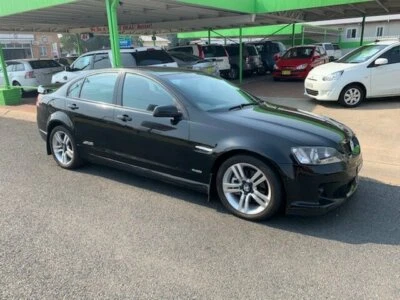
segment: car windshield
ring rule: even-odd
[[[240,108],[249,105],[256,105],[259,103],[255,98],[239,88],[229,83],[224,80],[209,76],[193,73],[181,73],[179,74],[168,75],[164,78],[184,95],[187,100],[188,100],[201,110],[210,112],[221,111],[227,111],[233,108]]]
[[[367,45],[360,47],[344,56],[340,59],[335,62],[340,63],[353,63],[355,64],[364,62],[368,60],[376,54],[383,49],[387,47],[387,45]]]
[[[314,50],[314,47],[295,47],[297,48],[292,48],[286,51],[286,52],[282,57],[286,59],[292,59],[311,58],[312,55]]]

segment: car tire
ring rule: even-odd
[[[52,155],[55,160],[60,167],[67,169],[74,169],[79,167],[82,165],[82,161],[79,156],[76,145],[75,140],[70,130],[69,130],[64,126],[56,126],[51,132],[49,141]]]
[[[239,75],[239,70],[237,66],[232,66],[228,73],[228,78],[232,80],[238,79]]]
[[[223,162],[218,170],[216,178],[216,184],[218,195],[223,205],[231,212],[235,215],[246,220],[255,221],[265,220],[273,216],[281,206],[282,200],[282,187],[279,179],[274,170],[262,161],[254,157],[246,155],[238,155],[230,158]]]
[[[365,91],[360,85],[356,84],[350,84],[343,89],[339,97],[339,102],[342,106],[347,107],[355,107],[357,106],[364,100],[365,96]]]

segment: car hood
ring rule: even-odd
[[[356,67],[360,65],[359,64],[341,63],[334,62],[330,62],[330,63],[320,65],[311,70],[310,74],[309,72],[309,78],[311,74],[312,75],[320,75],[325,76],[331,74],[335,72],[353,69],[354,68],[358,68]]]
[[[278,60],[276,64],[280,67],[296,67],[303,64],[308,64],[312,61],[311,60],[310,58],[296,59],[284,59],[282,58]]]
[[[278,139],[284,139],[301,146],[327,146],[334,147],[339,149],[339,144],[344,140],[354,135],[351,129],[341,123],[327,117],[318,115],[308,112],[284,106],[278,106],[267,103],[223,113],[219,117],[230,123],[234,123],[254,130],[261,131],[260,134],[267,133],[269,137],[274,136]]]

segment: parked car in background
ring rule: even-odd
[[[18,60],[10,60],[6,61],[6,67],[9,79],[11,85],[16,86],[22,86],[22,92],[31,91],[37,90],[38,85],[48,85],[51,81],[52,75],[63,70],[62,66],[54,60],[48,59],[20,59]],[[4,85],[4,76],[0,69],[0,85]]]
[[[253,44],[247,44],[243,43],[242,50],[242,54],[243,60],[242,64],[243,72],[248,74],[257,73],[261,74],[265,73],[261,58],[256,48]],[[228,75],[228,79],[237,79],[239,76],[240,56],[239,54],[240,50],[239,44],[231,44],[224,46],[229,55],[229,62],[231,66],[231,69]]]
[[[95,69],[99,69],[110,68],[112,65],[112,60],[111,58],[112,54],[111,50],[100,50],[86,53],[77,58],[69,67],[67,66],[64,71],[53,75],[51,82],[54,83],[64,83],[88,71]],[[121,49],[121,58],[123,67],[153,66],[172,67],[179,67],[173,59],[166,51],[156,47],[139,47],[132,49]]]
[[[39,96],[37,103],[37,124],[48,155],[52,154],[57,164],[64,169],[75,169],[87,160],[120,168],[204,191],[212,197],[217,196],[229,211],[242,218],[254,221],[270,218],[281,208],[285,207],[287,213],[304,214],[321,214],[340,205],[356,191],[362,158],[359,142],[352,130],[344,125],[331,119],[291,108],[269,104],[224,80],[198,72],[169,68],[144,68],[140,69],[113,69],[90,72],[64,85],[54,93]]]
[[[231,68],[230,66],[228,53],[222,45],[213,44],[207,45],[193,44],[189,45],[173,47],[168,50],[175,52],[182,52],[194,55],[204,59],[208,58],[212,58],[216,59],[216,62],[221,76],[227,77],[229,72]]]
[[[400,96],[400,88],[399,84],[400,72],[400,41],[382,41],[362,46],[351,52],[334,62],[317,67],[310,72],[305,81],[305,94],[314,99],[324,101],[337,101],[342,105],[346,107],[354,107],[358,105],[366,98],[377,98],[395,96]]]
[[[65,66],[69,66],[79,57],[77,56],[66,56],[68,57],[63,57],[55,59],[55,61],[57,61],[60,65]]]
[[[215,59],[201,59],[200,57],[190,54],[182,52],[167,51],[170,56],[174,59],[180,68],[184,68],[188,69],[201,71],[210,75],[219,76],[219,72],[217,63],[216,63]]]
[[[320,46],[324,48],[329,58],[329,61],[331,61],[335,60],[335,49],[332,43],[316,43],[317,46]]]
[[[250,43],[255,45],[260,56],[264,67],[264,70],[267,71],[272,72],[275,64],[275,57],[283,55],[286,50],[286,48],[284,44],[280,42],[275,41],[265,40],[266,41],[252,42]]]
[[[334,60],[336,60],[342,57],[342,50],[341,50],[339,45],[337,44],[333,44],[334,50]]]
[[[312,45],[307,46],[299,46],[293,47],[287,50],[282,57],[279,58],[276,62],[273,73],[273,79],[277,81],[283,79],[305,79],[310,71],[317,66],[329,62],[329,59],[324,49],[320,46]]]

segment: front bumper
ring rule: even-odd
[[[342,84],[341,86],[337,81],[317,81],[306,78],[305,83],[305,87],[304,94],[309,97],[317,100],[324,101],[338,101],[342,88]]]
[[[273,72],[273,76],[274,78],[285,79],[305,79],[307,76],[309,72],[309,70],[288,70],[282,69],[284,70],[274,70]]]
[[[339,206],[353,195],[358,186],[358,175],[362,165],[362,154],[352,157],[346,162],[329,165],[317,166],[286,165],[283,169],[287,176],[284,183],[286,194],[286,213],[300,215],[318,215],[323,214]]]

